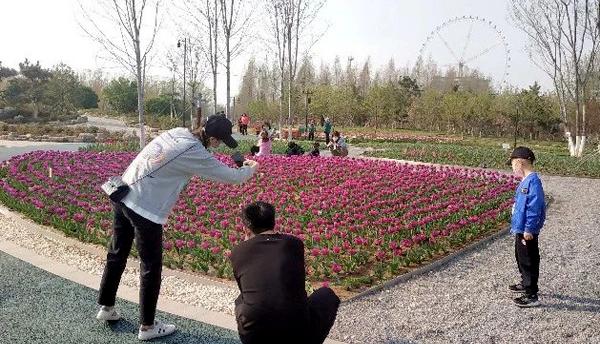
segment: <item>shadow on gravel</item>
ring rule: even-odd
[[[543,307],[552,309],[565,310],[577,312],[589,312],[600,313],[600,300],[596,299],[584,298],[558,294],[548,294],[543,296],[546,299],[551,299],[559,301],[555,303],[544,302]]]
[[[388,338],[382,343],[387,344],[417,344],[418,342],[406,339],[392,339]]]

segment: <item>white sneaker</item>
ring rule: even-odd
[[[175,330],[177,326],[170,324],[165,324],[159,321],[154,321],[154,327],[144,331],[140,328],[138,335],[138,339],[143,341],[165,336],[172,334]]]
[[[100,320],[101,321],[116,321],[120,319],[121,315],[116,311],[114,307],[113,308],[109,310],[105,310],[105,308],[101,307],[96,317],[96,319]]]

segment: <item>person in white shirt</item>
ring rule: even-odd
[[[163,133],[149,143],[136,157],[123,174],[122,180],[130,186],[130,190],[120,202],[113,202],[114,214],[113,234],[108,249],[107,260],[100,286],[98,302],[101,307],[97,315],[97,320],[115,321],[120,319],[120,315],[114,308],[117,290],[134,238],[141,262],[140,273],[140,328],[138,334],[140,341],[169,335],[175,331],[175,326],[155,320],[156,307],[161,283],[163,238],[163,227],[182,190],[194,175],[213,181],[234,184],[239,184],[249,180],[258,168],[258,163],[247,159],[241,168],[230,168],[213,156],[209,149],[218,147],[222,142],[231,148],[237,147],[237,143],[232,136],[232,123],[222,115],[209,116],[204,126],[200,125],[192,132],[186,128],[175,128]]]

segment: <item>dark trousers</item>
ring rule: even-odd
[[[320,288],[308,297],[308,303],[310,318],[309,340],[308,343],[320,344],[324,342],[329,332],[335,321],[340,302],[339,297],[329,288]]]
[[[279,344],[283,343],[290,344],[322,344],[328,335],[337,315],[340,300],[330,288],[320,288],[308,297],[308,309],[309,317],[308,328],[304,329],[293,324],[286,324],[287,330],[282,329],[273,321],[268,321],[264,327],[256,328],[251,332],[244,335],[240,334],[240,338],[243,344]],[[288,332],[290,328],[294,328],[293,333]]]
[[[134,238],[141,263],[140,268],[140,291],[139,295],[140,311],[140,321],[142,325],[153,325],[161,283],[162,261],[162,242],[163,226],[150,221],[132,211],[121,203],[113,203],[114,215],[113,234],[108,247],[107,260],[100,286],[98,304],[106,306],[114,306],[118,287],[127,262]]]
[[[522,280],[521,284],[524,286],[528,295],[534,295],[538,293],[539,268],[540,260],[538,242],[538,237],[536,236],[531,240],[524,240],[523,234],[517,234],[515,237],[515,255],[518,267]]]
[[[314,132],[310,132],[309,130],[308,136],[308,140],[314,140],[315,136],[314,137]]]
[[[325,139],[327,145],[330,141],[330,134],[329,132],[325,132]]]

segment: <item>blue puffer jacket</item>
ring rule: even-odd
[[[534,235],[538,235],[545,222],[546,213],[546,209],[544,193],[541,181],[539,177],[536,173],[532,173],[521,181],[516,190],[515,201],[513,207],[511,223],[511,233],[516,234],[522,234],[526,232],[530,233]]]

